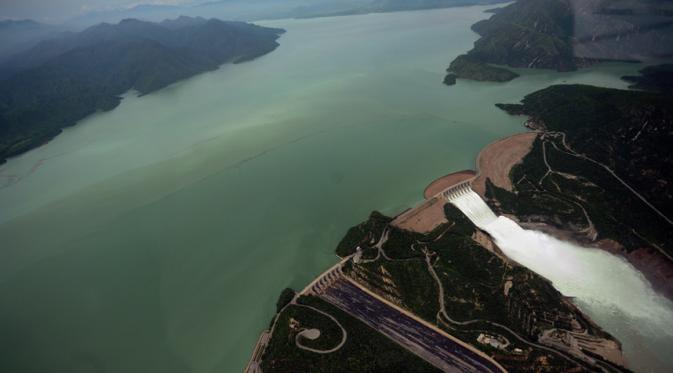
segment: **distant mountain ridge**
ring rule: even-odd
[[[240,22],[226,22],[214,19],[181,17],[175,20],[154,23],[128,19],[115,25],[103,24],[91,27],[83,31],[44,41],[32,48],[16,55],[0,67],[5,80],[0,81],[0,160],[27,151],[56,136],[63,129],[97,110],[110,110],[119,104],[121,94],[131,89],[146,95],[177,81],[205,71],[213,70],[226,62],[237,63],[252,59],[272,51],[278,46],[277,39],[284,30],[257,26]]]
[[[508,0],[371,0],[365,4],[341,11],[330,13],[325,12],[302,15],[302,17],[333,16],[361,14],[419,10],[436,9],[478,5],[491,5],[505,2]]]
[[[42,65],[49,60],[77,48],[89,47],[104,42],[128,42],[140,39],[149,39],[171,48],[183,48],[189,51],[211,54],[213,49],[222,52],[222,46],[226,49],[233,39],[226,38],[214,39],[215,45],[210,45],[207,40],[212,32],[227,31],[221,28],[241,29],[246,27],[246,32],[257,32],[259,29],[240,22],[225,22],[213,19],[209,20],[199,17],[182,17],[172,20],[166,20],[159,23],[147,22],[134,19],[126,19],[114,25],[105,23],[90,27],[78,33],[69,33],[57,38],[53,38],[42,41],[32,48],[24,52],[14,55],[0,65],[0,78],[5,78],[19,71]],[[224,42],[225,46],[217,44],[218,40]]]
[[[54,37],[67,30],[64,26],[59,26],[49,25],[27,19],[22,20],[6,20],[0,21],[0,61],[11,55],[25,50],[31,47],[41,40],[50,37]]]
[[[66,23],[76,25],[86,25],[103,22],[116,22],[125,18],[134,18],[150,20],[155,20],[174,17],[180,14],[192,16],[199,16],[207,14],[211,17],[225,17],[229,19],[249,21],[267,19],[294,18],[307,18],[385,12],[443,8],[461,6],[503,3],[508,0],[337,0],[223,0],[214,0],[202,2],[169,5],[165,4],[143,4],[128,8],[124,8],[101,11],[94,11],[77,16]]]
[[[0,23],[0,30],[3,30],[12,27],[33,27],[41,24],[33,20],[28,19],[18,20],[8,19],[6,20],[1,20]]]
[[[64,24],[57,26],[46,25],[30,20],[10,22],[24,22],[39,26],[45,31],[36,34],[33,30],[26,28],[19,28],[7,34],[0,25],[0,61],[14,53],[24,50],[41,40],[53,38],[55,29],[62,31],[80,31],[84,28],[103,23],[117,23],[125,19],[135,19],[154,22],[181,16],[219,18],[248,22],[258,20],[289,18],[308,18],[332,16],[442,8],[503,3],[508,0],[337,0],[217,0],[170,4],[140,4],[133,6],[94,10],[63,20]],[[31,43],[18,43],[20,48],[15,48],[14,43],[21,40],[27,37]]]

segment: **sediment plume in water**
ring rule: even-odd
[[[497,217],[479,195],[471,191],[450,197],[450,202],[457,207],[477,226],[490,234],[500,249],[510,258],[551,281],[556,289],[566,296],[573,297],[576,304],[596,322],[622,342],[625,354],[633,369],[640,371],[670,371],[673,367],[673,302],[655,292],[640,272],[622,258],[598,249],[581,247],[571,243],[562,241],[541,232],[522,229],[516,222],[503,216]]]

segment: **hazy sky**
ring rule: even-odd
[[[92,10],[117,8],[120,7],[129,7],[141,4],[169,4],[188,3],[199,2],[194,0],[0,0],[0,18],[22,19],[27,18],[48,22],[60,22],[67,19]]]

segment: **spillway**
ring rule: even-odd
[[[571,243],[562,241],[541,232],[524,229],[511,219],[503,216],[497,217],[479,195],[467,187],[445,194],[446,198],[466,215],[476,226],[489,233],[503,253],[510,258],[551,281],[556,289],[566,296],[574,297],[574,302],[595,321],[622,342],[624,353],[635,371],[662,372],[671,371],[673,364],[673,302],[655,292],[643,275],[624,259],[598,249],[581,247]]]
[[[491,224],[497,220],[497,217],[481,198],[481,197],[469,188],[469,186],[464,186],[459,188],[459,189],[447,194],[448,200],[459,209],[478,227],[484,230]]]

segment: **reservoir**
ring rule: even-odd
[[[45,145],[0,166],[0,281],[0,372],[241,372],[260,331],[269,325],[279,291],[288,286],[299,289],[336,261],[333,250],[347,228],[362,221],[374,209],[393,215],[421,200],[424,187],[441,174],[472,167],[479,149],[495,139],[522,131],[522,118],[511,117],[494,107],[495,102],[516,102],[528,93],[556,83],[582,83],[625,88],[618,76],[637,72],[639,65],[606,64],[570,73],[532,71],[508,83],[459,82],[450,88],[441,83],[450,60],[470,49],[476,37],[469,25],[488,16],[484,6],[439,10],[261,22],[286,29],[278,49],[254,61],[220,68],[140,98],[129,92],[116,110],[91,116]]]

